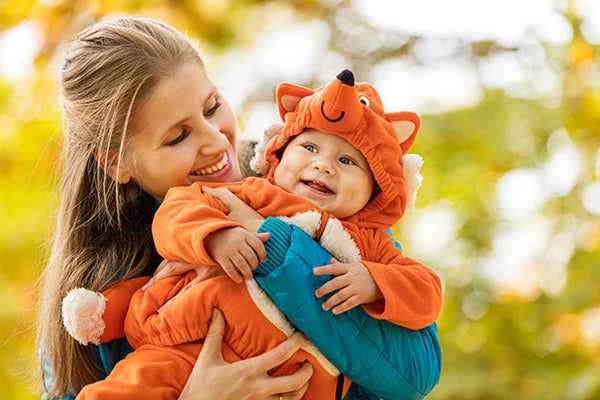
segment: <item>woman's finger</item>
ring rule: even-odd
[[[281,396],[286,400],[300,400],[306,391],[308,387],[308,382],[307,382],[298,390],[286,393],[285,392],[285,396]],[[311,374],[312,376],[312,371]]]
[[[166,278],[171,276],[180,275],[190,269],[188,264],[167,260],[163,260],[159,265],[155,271],[152,277],[142,288],[143,291],[162,279]],[[187,269],[183,266],[188,265]]]
[[[212,196],[220,200],[230,211],[236,206],[238,201],[244,203],[234,195],[226,188],[212,188],[205,186],[202,187],[203,192],[209,193]]]
[[[275,367],[280,365],[291,357],[294,353],[300,349],[307,339],[301,332],[296,332],[285,341],[281,343],[272,349],[252,359],[252,362],[256,362],[255,366],[257,370],[268,371]],[[245,360],[239,362],[245,362]]]
[[[285,400],[293,400],[300,399],[306,390],[308,383],[308,381],[311,377],[313,373],[313,367],[307,362],[305,362],[298,371],[290,375],[287,375],[275,377],[270,377],[265,381],[269,386],[269,391],[278,395],[282,395]]]
[[[206,358],[211,358],[220,362],[224,363],[222,356],[221,349],[225,327],[224,317],[221,311],[217,308],[212,308],[212,314],[211,321],[207,331],[202,350],[199,357]],[[199,364],[198,361],[194,368]]]

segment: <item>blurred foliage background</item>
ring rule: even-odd
[[[394,229],[407,254],[435,268],[445,280],[445,305],[439,323],[444,372],[430,399],[600,399],[600,55],[600,17],[596,0],[465,1],[456,2],[375,0],[291,0],[269,1],[247,0],[43,0],[1,0],[0,9],[0,277],[0,397],[20,400],[38,398],[34,347],[36,308],[35,283],[46,261],[58,193],[56,187],[62,141],[57,79],[63,46],[79,30],[98,20],[125,13],[158,18],[197,38],[214,77],[237,112],[244,137],[258,137],[264,127],[277,118],[273,102],[275,85],[284,80],[316,88],[344,68],[352,68],[358,80],[370,81],[380,89],[387,111],[410,109],[421,113],[423,126],[412,151],[425,156],[424,180],[414,212],[407,214]]]

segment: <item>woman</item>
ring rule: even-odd
[[[233,181],[241,178],[236,152],[236,124],[232,110],[206,74],[201,58],[189,39],[167,25],[146,19],[125,18],[94,25],[79,34],[66,55],[61,72],[61,89],[66,137],[61,199],[50,261],[45,271],[39,334],[40,352],[46,396],[63,398],[78,392],[84,385],[103,378],[130,349],[124,341],[96,348],[79,346],[63,328],[60,308],[61,300],[69,289],[81,286],[100,291],[116,282],[141,274],[152,275],[160,261],[154,249],[150,229],[152,218],[158,203],[171,186],[189,184],[196,180]],[[303,339],[297,336],[265,356],[228,365],[220,359],[219,333],[223,329],[218,313],[211,340],[202,354],[181,399],[199,392],[206,399],[279,398],[300,399],[312,369],[307,365],[293,375],[280,378],[269,378],[267,371],[287,358],[302,345]],[[195,65],[203,67],[191,82],[186,74],[176,74],[182,65]],[[171,90],[175,81],[179,92]]]

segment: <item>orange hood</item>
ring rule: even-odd
[[[417,114],[408,111],[389,113],[385,113],[379,95],[373,86],[367,83],[355,83],[353,73],[345,69],[330,83],[318,89],[314,90],[288,83],[280,84],[276,93],[278,108],[285,126],[275,132],[266,145],[264,152],[264,159],[268,164],[262,172],[269,181],[273,182],[274,172],[280,161],[280,150],[294,137],[308,127],[340,136],[357,148],[366,158],[376,181],[381,191],[358,213],[345,219],[364,227],[388,228],[398,221],[406,209],[407,197],[403,172],[403,156],[412,145],[420,125],[420,120]]]

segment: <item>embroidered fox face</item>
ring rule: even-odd
[[[264,155],[268,165],[265,177],[273,182],[273,174],[280,161],[280,152],[292,138],[308,128],[337,135],[345,139],[361,152],[367,160],[380,192],[357,214],[349,218],[355,222],[373,227],[390,227],[402,216],[407,205],[407,196],[403,173],[403,157],[414,142],[420,125],[420,120],[417,114],[407,111],[386,113],[379,95],[373,86],[367,83],[355,83],[353,73],[348,70],[344,70],[328,84],[315,90],[284,82],[278,87],[276,95],[279,112],[284,124],[283,128],[275,132],[267,144]]]

